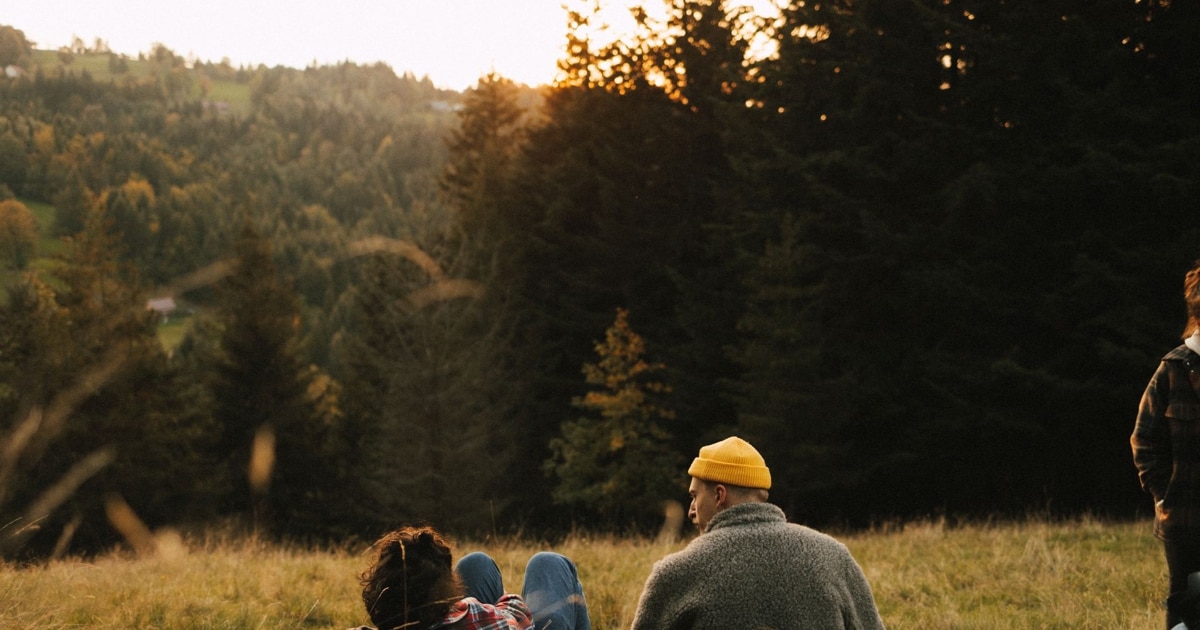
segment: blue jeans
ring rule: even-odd
[[[574,563],[564,556],[551,552],[537,552],[528,561],[521,595],[531,610],[536,630],[590,630],[590,622],[582,586]],[[495,604],[505,593],[501,573],[493,558],[482,552],[473,552],[460,559],[455,568],[466,589],[466,595],[487,604]]]

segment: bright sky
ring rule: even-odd
[[[566,15],[563,4],[579,8],[578,0],[22,0],[5,0],[0,22],[20,30],[40,49],[56,49],[70,44],[76,35],[91,47],[97,38],[104,40],[113,51],[135,57],[160,42],[178,55],[216,62],[227,58],[234,66],[281,65],[299,68],[348,61],[363,64],[384,61],[399,74],[410,71],[419,77],[428,75],[438,86],[461,90],[474,85],[479,77],[493,70],[511,79],[533,85],[552,82],[565,40]],[[609,0],[605,4],[615,28],[631,23],[624,8],[638,0]],[[661,6],[661,0],[648,0],[647,6]]]

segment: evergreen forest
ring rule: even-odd
[[[1182,276],[1200,254],[1200,4],[1162,0],[788,0],[777,18],[761,18],[720,0],[666,0],[665,19],[637,10],[638,31],[613,43],[587,39],[588,10],[566,12],[558,81],[531,88],[492,73],[461,94],[381,64],[251,68],[182,58],[161,45],[132,59],[81,42],[58,51],[36,50],[17,25],[0,26],[0,529],[0,557],[34,557],[98,551],[129,537],[130,517],[144,529],[230,527],[301,542],[370,538],[399,523],[425,521],[458,533],[657,532],[669,502],[686,503],[686,467],[700,446],[737,433],[758,447],[774,473],[771,497],[795,522],[852,527],[910,517],[1093,513],[1127,519],[1149,510],[1132,465],[1128,440],[1143,387],[1184,326]]]

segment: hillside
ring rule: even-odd
[[[158,81],[174,72],[179,72],[176,66],[164,72],[162,60],[151,60],[142,55],[137,58],[122,57],[107,53],[87,52],[79,54],[65,54],[57,51],[35,50],[32,56],[32,63],[27,72],[35,73],[39,71],[51,74],[65,72],[86,73],[97,82],[127,82]],[[238,70],[226,65],[204,63],[197,65],[185,65],[183,73],[187,78],[187,89],[182,96],[207,102],[236,113],[249,112],[251,87],[248,82],[251,73]],[[182,61],[166,50],[162,50],[162,57],[170,56],[172,63]]]
[[[455,533],[494,531],[500,522],[533,535],[557,535],[586,523],[600,532],[656,530],[663,503],[686,497],[686,465],[701,446],[737,434],[756,446],[772,469],[771,497],[795,520],[850,529],[941,514],[970,519],[1048,511],[1057,517],[1141,518],[1151,509],[1131,460],[1129,436],[1146,382],[1185,324],[1179,288],[1200,243],[1200,69],[1190,56],[1200,15],[1183,3],[980,5],[868,2],[792,4],[775,24],[738,24],[718,2],[671,14],[614,46],[595,48],[583,36],[588,15],[571,13],[559,83],[536,93],[492,75],[464,93],[450,92],[381,64],[237,68],[191,61],[161,47],[137,59],[38,52],[32,73],[0,79],[0,183],[18,199],[54,208],[53,235],[72,239],[59,270],[27,277],[1,311],[0,364],[0,430],[46,427],[1,477],[0,522],[20,522],[64,478],[78,485],[12,545],[31,555],[103,548],[115,539],[104,512],[104,497],[120,494],[150,526],[233,520],[282,539],[334,541],[370,535],[399,520],[430,520]],[[205,307],[167,355],[144,305],[165,293]],[[59,401],[56,423],[38,424],[36,412]],[[763,43],[777,54],[747,57],[748,48]],[[35,59],[10,45],[0,55]]]

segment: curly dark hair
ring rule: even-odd
[[[427,526],[414,527],[408,526],[389,532],[374,543],[375,559],[372,565],[359,576],[364,604],[373,623],[381,630],[392,630],[398,628],[428,628],[442,619],[453,604],[463,597],[463,589],[452,567],[452,554],[450,546],[436,530]]]
[[[1188,319],[1183,338],[1188,337],[1200,330],[1200,260],[1198,260],[1185,276],[1184,289],[1184,296],[1187,307]]]

